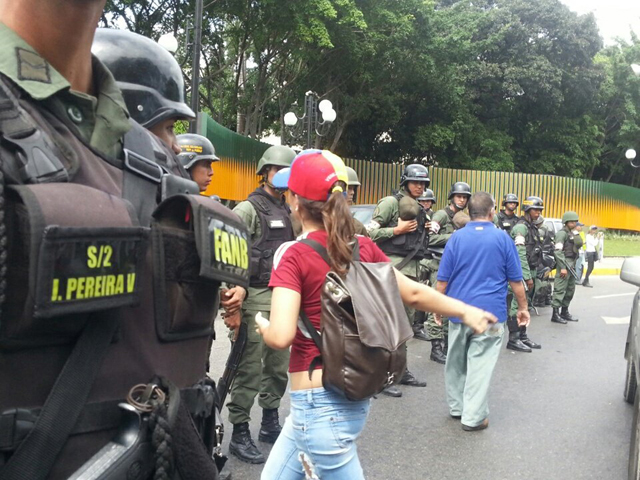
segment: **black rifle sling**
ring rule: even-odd
[[[415,256],[420,249],[425,238],[427,231],[425,227],[419,240],[416,244],[414,248],[395,268],[398,270],[400,270],[406,266]]]
[[[322,343],[320,335],[304,311],[300,309],[300,316],[305,326],[308,333],[322,354]],[[317,241],[309,239],[304,239],[299,242],[311,247],[326,263],[330,265],[330,260],[327,249]],[[352,257],[354,261],[360,261],[360,249],[358,241],[356,237],[353,247]],[[320,362],[321,360],[321,355],[313,359],[309,367],[308,373],[310,380],[313,371]]]
[[[96,314],[88,322],[50,392],[33,428],[0,472],[0,477],[4,480],[42,480],[46,479],[58,455],[65,444],[81,413],[115,332],[118,323],[116,317],[104,318]]]

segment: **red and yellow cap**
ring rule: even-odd
[[[340,157],[327,150],[308,149],[303,151],[294,158],[290,168],[279,171],[274,177],[272,182],[275,188],[282,189],[288,189],[300,196],[311,201],[326,201],[331,194],[336,191],[345,193],[342,185],[336,183],[340,181],[346,185],[348,181],[348,175],[346,167]]]

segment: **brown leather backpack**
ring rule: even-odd
[[[309,376],[321,359],[323,366],[322,382],[326,389],[343,394],[350,400],[363,400],[381,392],[388,385],[399,382],[406,368],[406,350],[402,345],[414,335],[404,310],[393,268],[391,263],[366,263],[359,260],[359,245],[356,239],[353,252],[353,259],[346,277],[342,278],[333,271],[328,272],[321,292],[321,333],[317,332],[304,312],[301,316],[307,335],[311,337],[321,352],[321,357],[314,358],[309,369]],[[305,239],[300,241],[311,247],[329,264],[329,257],[326,248],[314,240]]]

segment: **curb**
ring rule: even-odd
[[[594,269],[591,274],[592,275],[607,275],[611,276],[612,275],[619,276],[621,271],[621,268],[603,268],[599,269]]]

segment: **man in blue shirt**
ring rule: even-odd
[[[437,278],[437,290],[461,301],[493,313],[500,322],[480,335],[474,335],[472,330],[462,324],[460,318],[450,318],[449,335],[449,350],[445,367],[445,381],[450,414],[453,418],[461,418],[462,428],[467,431],[483,430],[488,427],[488,393],[490,382],[501,348],[507,312],[506,306],[507,284],[510,284],[518,303],[517,318],[519,325],[528,325],[530,319],[527,306],[521,266],[516,248],[509,235],[494,226],[492,220],[495,213],[495,202],[492,196],[484,192],[478,192],[471,196],[468,206],[471,220],[466,227],[455,232],[445,247]]]

